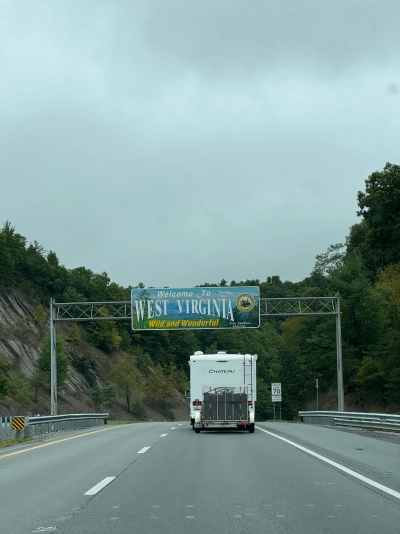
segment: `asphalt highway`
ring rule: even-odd
[[[241,431],[205,431],[195,435],[189,423],[149,423],[100,428],[72,434],[64,433],[49,441],[0,450],[0,532],[6,534],[53,532],[64,534],[154,533],[177,534],[216,532],[220,533],[323,534],[328,533],[355,534],[400,534],[400,442],[393,442],[326,427],[284,423],[258,423],[254,434]]]

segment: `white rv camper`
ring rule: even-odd
[[[213,354],[204,354],[199,350],[190,357],[190,410],[191,424],[197,434],[203,429],[220,427],[229,428],[238,428],[254,433],[256,390],[256,365],[257,355],[243,354],[229,354],[225,351],[220,351]]]

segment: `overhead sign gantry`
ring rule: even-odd
[[[57,415],[57,379],[56,356],[56,323],[62,321],[71,321],[128,320],[140,330],[181,330],[199,328],[222,328],[247,327],[254,328],[260,325],[260,317],[323,316],[335,316],[336,322],[337,378],[338,400],[338,411],[344,411],[344,396],[342,354],[340,298],[339,293],[331,297],[259,298],[253,290],[259,290],[258,286],[232,286],[234,287],[192,288],[194,297],[173,294],[184,289],[140,289],[138,294],[132,292],[132,301],[56,303],[52,298],[50,302],[51,375],[51,415]],[[175,299],[175,315],[163,318],[159,314],[158,305],[163,312],[164,303],[155,303],[162,298],[158,296],[158,291],[164,291],[164,300]],[[151,293],[152,305],[146,296],[142,299],[143,305],[136,307],[137,297],[143,291],[156,291],[156,299]],[[188,311],[192,313],[191,318],[177,318],[176,309],[180,310],[176,299],[181,299],[182,313]],[[201,324],[166,326],[169,322],[184,321]],[[163,325],[156,323],[148,329],[150,319],[156,321],[166,321]],[[208,321],[218,321],[218,325],[204,324]],[[197,313],[195,304],[190,300],[197,300]],[[235,311],[235,307],[239,309],[240,315]],[[232,292],[228,302],[228,292]],[[194,293],[200,291],[197,298]],[[210,293],[203,294],[203,289]],[[212,315],[219,310],[219,315]],[[169,302],[167,308],[169,313]]]

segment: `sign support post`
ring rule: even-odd
[[[341,325],[340,298],[339,293],[336,293],[336,332],[337,359],[337,375],[338,397],[338,411],[343,413],[344,409],[344,388],[343,377],[342,354]]]
[[[56,343],[56,325],[54,319],[54,310],[53,306],[54,300],[50,298],[50,338],[51,360],[51,369],[50,373],[51,379],[51,415],[57,415],[57,376]]]

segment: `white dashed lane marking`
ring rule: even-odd
[[[139,452],[138,450],[138,454],[142,454],[148,451],[151,447],[147,446],[149,447],[143,447]]]
[[[102,489],[113,481],[116,477],[107,477],[104,479],[85,493],[84,495],[94,495],[98,493]]]
[[[160,435],[160,437],[164,437],[168,435],[169,434],[164,434]]]

